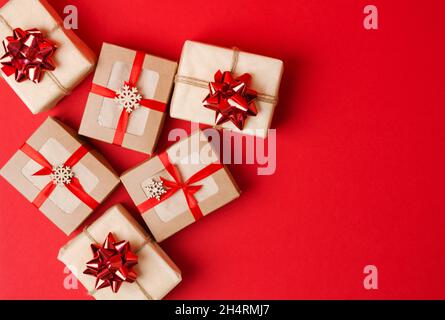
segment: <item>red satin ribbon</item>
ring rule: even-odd
[[[42,166],[43,168],[33,174],[37,176],[50,175],[53,167],[43,155],[25,143],[20,150],[26,154],[30,158]],[[94,210],[99,204],[96,200],[86,193],[77,177],[73,177],[70,184],[65,184],[66,188],[72,192],[75,196],[89,207]],[[38,208],[45,202],[54,190],[56,186],[51,180],[39,193],[33,201],[32,203]],[[88,148],[82,145],[65,161],[66,162],[62,165],[72,167],[78,163],[88,152]]]
[[[125,83],[131,87],[135,87],[142,69],[145,57],[145,53],[138,51],[133,62],[129,81]],[[122,145],[123,140],[128,124],[130,114],[123,109],[120,115],[113,140],[113,144]],[[155,100],[149,99],[141,99],[139,104],[144,107],[161,112],[166,112],[166,104]],[[106,87],[98,85],[93,83],[92,85],[91,92],[92,93],[102,96],[106,98],[114,98],[118,95],[116,92]]]
[[[202,212],[194,195],[203,185],[191,185],[198,182],[209,176],[219,170],[223,168],[222,164],[218,162],[210,164],[193,175],[187,180],[183,182],[179,172],[175,166],[170,162],[167,152],[164,152],[158,155],[159,158],[163,164],[167,172],[173,177],[174,181],[168,180],[162,177],[161,178],[165,186],[169,188],[166,193],[161,196],[159,200],[151,198],[138,205],[137,208],[141,214],[154,207],[161,202],[166,200],[178,191],[182,190],[185,196],[189,208],[193,215],[195,220],[198,220],[203,217]]]

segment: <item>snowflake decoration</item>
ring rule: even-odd
[[[58,165],[58,166],[53,167],[52,172],[50,175],[51,179],[54,184],[60,185],[71,184],[71,180],[74,176],[74,172],[73,174],[71,167],[62,165]]]
[[[127,113],[131,113],[131,112],[140,107],[140,102],[142,98],[142,96],[138,93],[138,89],[135,87],[131,87],[127,84],[124,84],[124,85],[121,89],[116,92],[116,96],[113,100],[125,109]]]
[[[161,180],[150,179],[148,185],[144,186],[145,190],[146,188],[147,194],[149,199],[154,198],[155,198],[159,201],[160,201],[160,197],[167,192],[163,184],[163,181]]]

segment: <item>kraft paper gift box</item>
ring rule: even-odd
[[[200,129],[190,136],[176,143],[160,154],[127,171],[121,176],[121,180],[155,238],[159,242],[165,239],[199,219],[240,196],[240,191],[228,169],[219,162],[217,151]],[[157,199],[153,197],[153,184],[162,182],[165,192]],[[186,188],[181,191],[181,180]]]
[[[39,83],[35,83],[30,80],[16,82],[14,75],[8,76],[2,72],[2,76],[6,81],[34,114],[50,109],[54,106],[86,77],[94,67],[95,57],[93,53],[79,37],[71,30],[64,29],[63,22],[52,7],[44,0],[11,0],[0,9],[0,41],[13,34],[13,29],[18,28],[25,30],[36,28],[43,32],[44,36],[57,47],[52,58],[56,69],[52,71],[44,71]]]
[[[2,176],[65,233],[69,234],[76,229],[119,183],[119,178],[104,158],[98,153],[82,143],[74,131],[55,119],[49,117],[44,122],[4,166],[0,171]]]
[[[263,138],[267,136],[267,131],[270,127],[274,111],[278,98],[278,93],[283,70],[283,64],[281,60],[244,52],[237,49],[229,49],[192,41],[186,41],[183,48],[176,78],[170,109],[170,117],[216,126],[215,111],[203,106],[203,101],[209,93],[209,83],[214,81],[215,74],[218,70],[225,71],[231,71],[234,78],[246,73],[251,74],[251,83],[248,87],[258,92],[258,97],[255,101],[257,116],[248,115],[242,130],[238,129],[230,120],[217,126],[245,134],[256,135]]]
[[[115,205],[109,209],[91,225],[60,249],[58,259],[68,267],[94,298],[110,300],[128,300],[161,299],[181,281],[181,273],[179,269],[159,246],[141,227],[125,208],[120,205]],[[102,245],[107,236],[111,232],[116,241],[128,241],[132,252],[138,256],[138,262],[134,268],[137,276],[134,282],[123,282],[116,293],[112,291],[110,287],[96,289],[96,277],[88,274],[83,274],[87,264],[94,257],[90,248],[91,243]]]
[[[110,44],[104,42],[99,58],[93,81],[92,89],[87,102],[79,131],[82,135],[118,145],[144,153],[151,154],[154,150],[164,122],[166,105],[169,99],[177,66],[176,62],[171,61],[151,55]],[[131,108],[131,101],[126,107],[118,101],[117,94],[126,94],[131,100],[132,92],[123,90],[125,83],[130,83],[130,87],[136,88],[137,92],[144,101],[141,105],[135,108]]]

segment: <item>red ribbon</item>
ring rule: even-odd
[[[162,177],[161,178],[165,186],[169,188],[165,194],[161,195],[160,200],[153,198],[147,200],[137,206],[138,210],[142,214],[155,206],[159,203],[166,200],[178,191],[182,190],[185,196],[189,208],[193,215],[195,220],[198,220],[203,217],[202,212],[194,195],[198,190],[202,188],[202,185],[191,185],[200,181],[223,168],[222,164],[218,162],[210,164],[193,175],[184,182],[183,182],[180,174],[176,167],[171,163],[166,151],[158,155],[158,156],[166,170],[174,180],[173,182]]]
[[[53,167],[43,155],[26,143],[19,149],[26,154],[30,158],[42,166],[43,168],[33,174],[33,176],[41,176],[50,175],[53,171]],[[96,200],[86,193],[77,177],[72,177],[70,183],[65,184],[65,187],[72,192],[75,196],[89,207],[94,210],[99,204]],[[56,184],[50,181],[39,193],[33,201],[32,203],[38,208],[47,200],[56,187]],[[72,167],[78,163],[88,152],[88,148],[82,145],[64,162],[63,166]]]
[[[40,30],[34,28],[25,31],[19,28],[13,29],[13,36],[6,37],[3,41],[3,46],[6,52],[0,59],[0,63],[3,65],[2,70],[8,77],[15,73],[15,80],[19,82],[29,79],[35,83],[40,81],[43,71],[48,70],[54,70],[55,66],[51,58],[56,50],[56,46],[51,42],[45,38]]]
[[[145,53],[137,51],[132,67],[129,81],[125,82],[130,88],[135,87],[142,69],[145,57]],[[113,144],[122,145],[123,140],[128,124],[130,114],[123,108],[119,118],[114,137]],[[161,112],[166,112],[166,104],[155,100],[149,99],[141,99],[139,104],[144,107]],[[92,85],[91,92],[92,93],[102,96],[106,98],[113,98],[117,97],[117,93],[114,91],[106,87],[98,85],[93,83]]]
[[[137,277],[136,273],[133,269],[138,262],[138,256],[131,251],[130,244],[128,241],[116,241],[111,232],[110,231],[102,246],[97,244],[91,244],[91,248],[93,253],[93,259],[86,263],[87,269],[82,273],[89,275],[96,276],[95,290],[111,286],[110,287],[115,294],[119,289],[124,281],[131,283],[135,281]]]
[[[251,75],[246,73],[236,78],[235,79],[230,71],[221,72],[219,69],[214,76],[214,82],[209,82],[209,90],[210,92],[206,97],[203,102],[204,107],[208,108],[215,111],[215,123],[218,125],[222,124],[230,120],[238,129],[242,130],[246,119],[248,115],[255,116],[257,115],[257,109],[254,101],[257,97],[257,92],[249,88],[251,79]]]

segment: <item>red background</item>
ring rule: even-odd
[[[191,39],[230,47],[237,46],[248,51],[280,58],[284,61],[285,71],[273,125],[277,130],[277,172],[271,176],[256,176],[257,165],[230,165],[231,169],[243,192],[242,197],[162,243],[162,246],[183,271],[183,282],[167,297],[171,299],[258,298],[283,299],[318,298],[362,299],[389,298],[445,298],[444,214],[443,189],[444,138],[443,119],[445,115],[443,17],[444,1],[275,0],[227,1],[171,1],[49,0],[61,15],[66,4],[75,4],[79,12],[79,35],[98,54],[102,40],[178,60],[184,40]],[[56,258],[59,249],[68,239],[2,178],[0,184],[0,217],[1,233],[0,298],[89,299],[81,284],[78,290],[66,290],[63,286],[63,266]],[[1,142],[0,165],[4,164],[49,114],[78,129],[92,78],[91,75],[51,112],[33,116],[4,81],[0,81],[0,128]],[[145,159],[144,155],[92,140],[119,173]],[[92,221],[111,205],[121,201],[135,214],[135,208],[121,185],[88,221]],[[368,31],[363,28],[363,7],[371,3],[379,8],[379,31]],[[363,286],[363,267],[369,264],[377,265],[379,273],[379,290],[365,290]],[[189,127],[187,122],[168,119],[159,148],[166,147],[168,130],[175,127]]]

